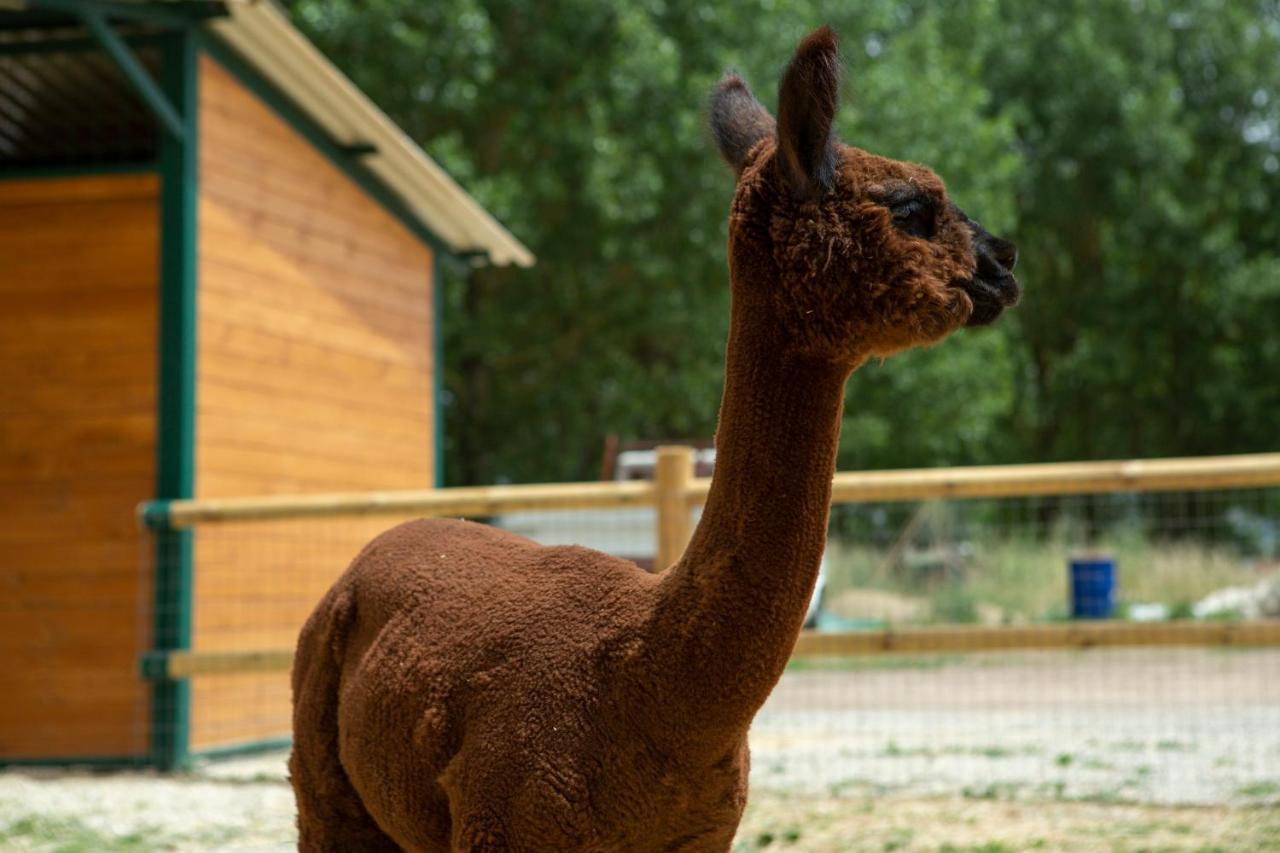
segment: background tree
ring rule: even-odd
[[[587,0],[292,0],[293,17],[358,84],[539,256],[533,271],[480,268],[446,282],[447,479],[452,484],[592,478],[606,432],[645,438],[707,436],[714,427],[727,316],[724,218],[733,184],[702,129],[705,92],[726,67],[741,71],[769,104],[786,47],[824,19],[842,31],[848,82],[841,134],[851,144],[935,166],[961,205],[1021,244],[1027,297],[1001,326],[859,372],[852,381],[840,465],[858,468],[1272,449],[1280,394],[1280,232],[1280,91],[1280,11],[1275,0],[1114,0],[1031,5],[1010,0],[864,2],[854,11],[793,0],[622,3]]]

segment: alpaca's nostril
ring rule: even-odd
[[[1012,272],[1016,265],[1018,258],[1018,251],[1016,245],[1009,241],[996,238],[992,241],[991,251],[998,263],[1008,271]]]

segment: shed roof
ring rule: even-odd
[[[536,260],[530,251],[463,189],[291,24],[287,16],[272,0],[228,0],[212,4],[207,0],[119,0],[99,3],[108,10],[126,5],[171,8],[181,5],[219,5],[226,15],[199,18],[198,26],[236,52],[260,74],[286,96],[339,145],[369,150],[360,160],[364,168],[398,196],[411,213],[455,254],[480,256],[495,264],[529,266]],[[0,0],[0,8],[48,8],[39,0]],[[73,5],[63,0],[57,6]],[[99,0],[85,0],[88,6]]]
[[[351,145],[371,144],[376,150],[362,160],[368,169],[399,194],[421,221],[457,252],[484,252],[493,264],[530,266],[535,257],[484,209],[297,30],[272,0],[231,0],[229,17],[208,20],[205,25],[291,98],[337,141]]]

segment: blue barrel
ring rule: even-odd
[[[1116,580],[1116,566],[1114,557],[1107,555],[1073,556],[1069,562],[1071,593],[1071,616],[1076,619],[1103,619],[1111,617],[1114,612]]]

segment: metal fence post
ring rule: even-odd
[[[655,479],[657,519],[656,530],[655,572],[664,571],[678,560],[688,543],[692,529],[687,491],[694,474],[695,449],[685,446],[661,446],[656,451]]]

